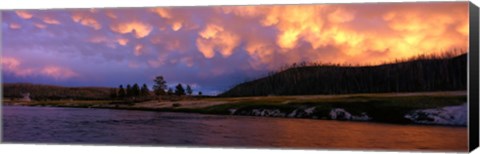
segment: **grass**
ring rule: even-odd
[[[136,106],[142,103],[126,103],[110,100],[84,101],[73,101],[69,100],[57,101],[39,101],[25,102],[17,105],[47,106],[70,107],[83,107],[137,110],[196,113],[211,114],[229,115],[232,108],[238,111],[250,111],[254,109],[273,109],[288,113],[300,108],[308,108],[315,107],[315,117],[328,117],[329,112],[333,109],[337,108],[341,108],[354,115],[359,115],[365,112],[375,122],[398,123],[409,123],[409,121],[403,117],[406,113],[419,109],[438,108],[447,106],[460,105],[467,102],[466,92],[462,91],[458,92],[442,92],[420,93],[406,93],[400,94],[396,93],[378,94],[329,95],[301,96],[277,96],[255,97],[219,98],[196,98],[192,100],[184,100],[182,101],[224,102],[223,104],[212,105],[204,107],[189,107],[181,101],[177,101],[170,106],[160,108],[156,108],[147,106]],[[7,105],[13,102],[8,102]]]
[[[356,96],[334,97],[329,98],[297,99],[291,100],[287,103],[282,103],[278,100],[269,98],[252,100],[245,100],[234,103],[211,106],[205,108],[197,109],[193,112],[213,114],[230,114],[230,109],[235,109],[238,111],[250,111],[254,109],[277,109],[286,113],[290,113],[299,108],[308,108],[315,107],[315,116],[320,117],[328,117],[329,112],[333,109],[337,108],[341,108],[354,115],[360,115],[365,112],[373,121],[391,123],[409,123],[410,121],[404,118],[404,115],[414,110],[434,108],[439,108],[447,106],[461,105],[467,102],[467,98],[466,95],[427,95],[405,96],[380,96],[370,95],[368,96],[362,95]]]

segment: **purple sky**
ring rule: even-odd
[[[163,75],[171,87],[179,83],[190,84],[196,91],[200,90],[208,94],[214,94],[226,90],[238,83],[259,77],[284,65],[296,62],[308,61],[359,64],[374,64],[400,58],[406,58],[420,54],[440,53],[453,48],[466,49],[468,37],[468,3],[464,2],[450,3],[358,4],[322,5],[204,7],[140,8],[81,9],[51,10],[2,11],[2,64],[3,82],[25,82],[71,86],[102,86],[117,87],[121,84],[145,83],[151,87],[153,78],[158,75]]]

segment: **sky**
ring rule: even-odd
[[[283,66],[304,61],[309,62],[363,65],[373,65],[423,54],[437,54],[456,49],[465,51],[468,47],[468,2],[440,2],[422,3],[381,3],[347,4],[291,5],[172,7],[144,8],[104,8],[82,9],[30,10],[10,10],[1,12],[2,39],[1,58],[3,82],[25,82],[66,86],[98,86],[117,87],[121,84],[145,83],[151,87],[155,76],[163,75],[171,88],[178,83],[191,85],[195,92],[201,91],[205,94],[217,94],[230,88],[239,83],[260,77]]]

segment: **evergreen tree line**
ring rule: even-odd
[[[113,88],[99,87],[67,87],[48,85],[39,84],[23,83],[2,83],[3,98],[11,98],[13,99],[18,98],[22,98],[22,94],[29,93],[31,99],[36,100],[64,100],[68,99],[83,100],[105,100],[110,99],[109,94]]]
[[[112,89],[111,96],[113,98],[119,98],[121,99],[126,98],[130,98],[147,97],[152,96],[152,93],[157,96],[174,95],[178,96],[191,95],[193,94],[193,90],[190,85],[186,85],[186,89],[182,84],[178,83],[176,87],[175,85],[174,89],[170,88],[167,87],[167,83],[163,77],[164,76],[158,76],[153,80],[154,82],[153,90],[154,91],[150,91],[146,84],[143,84],[141,87],[136,83],[132,86],[128,83],[125,88],[122,84],[117,88]],[[201,91],[197,94],[201,95]]]
[[[155,95],[159,96],[166,95],[175,95],[180,96],[187,95],[191,95],[193,94],[193,90],[190,85],[187,85],[186,88],[181,84],[180,83],[175,86],[173,90],[173,88],[169,88],[167,87],[167,83],[164,78],[163,76],[158,76],[154,79],[154,83],[153,90],[155,94]],[[198,94],[200,95],[203,93],[199,91]]]
[[[296,64],[289,68],[276,73],[272,73],[265,77],[240,84],[219,95],[226,97],[251,96],[284,95],[305,95],[328,94],[374,93],[391,92],[411,92],[434,91],[442,91],[467,90],[467,53],[459,55],[425,56],[419,56],[408,60],[375,66],[349,66],[316,64],[312,65],[302,64],[298,65]]]
[[[142,97],[146,97],[151,95],[149,90],[146,84],[143,84],[141,88],[136,82],[132,87],[130,84],[127,84],[126,88],[123,87],[123,85],[120,85],[118,89],[114,88],[113,90],[112,88],[111,97],[114,98],[118,98],[122,99],[123,98]]]

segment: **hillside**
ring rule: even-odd
[[[278,95],[303,95],[326,94],[374,93],[393,92],[412,92],[435,91],[467,90],[467,54],[462,54],[457,56],[445,56],[441,57],[427,56],[421,56],[404,61],[394,63],[375,66],[353,66],[325,65],[295,66],[259,79],[239,84],[231,89],[219,95],[223,97],[257,96]]]
[[[3,93],[3,98],[21,98],[23,93],[30,93],[31,98],[36,100],[59,99],[67,99],[88,100],[98,100],[109,99],[111,94],[112,88],[98,87],[63,87],[59,86],[45,85],[25,83],[2,83]]]

